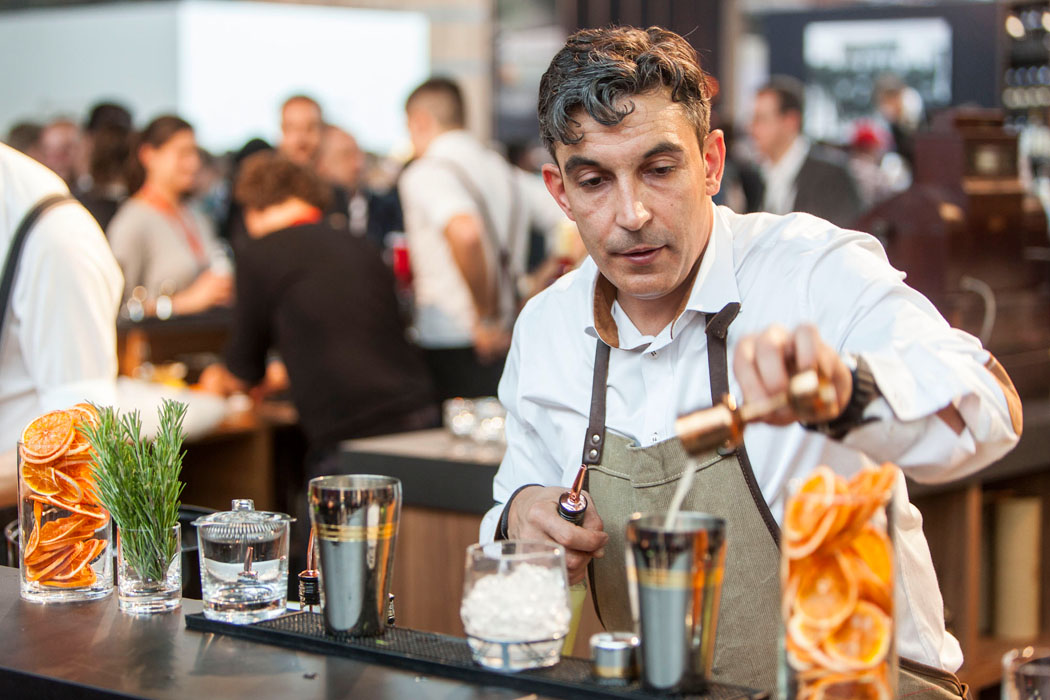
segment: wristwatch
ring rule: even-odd
[[[840,415],[830,421],[818,423],[802,423],[804,428],[827,436],[836,440],[842,440],[851,430],[877,419],[873,417],[865,418],[864,413],[870,403],[881,396],[873,375],[869,367],[862,357],[847,354],[842,358],[850,369],[852,378],[852,389],[849,401]]]

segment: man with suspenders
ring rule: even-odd
[[[5,263],[0,278],[0,509],[13,505],[16,498],[16,444],[25,425],[40,413],[88,400],[114,405],[116,397],[116,321],[123,283],[122,275],[103,234],[93,217],[73,198],[60,178],[42,165],[0,143],[0,249]]]
[[[835,384],[839,417],[829,423],[802,427],[788,409],[747,430],[742,448],[703,455],[685,509],[711,512],[727,520],[729,544],[715,657],[714,679],[776,692],[780,497],[787,481],[825,463],[847,475],[859,467],[860,454],[897,463],[915,480],[946,481],[973,472],[1000,457],[1017,442],[1021,429],[1020,401],[1006,373],[974,337],[950,328],[929,301],[905,285],[876,240],[805,214],[743,216],[712,204],[723,173],[725,146],[721,131],[710,129],[710,85],[691,47],[682,37],[659,28],[580,30],[554,58],[540,85],[540,132],[555,161],[543,173],[549,192],[578,227],[591,258],[527,304],[518,319],[499,394],[507,412],[507,453],[493,484],[496,504],[483,520],[481,537],[555,540],[566,547],[571,581],[590,577],[597,609],[607,629],[631,628],[623,556],[624,525],[633,511],[664,511],[688,462],[674,431],[674,418],[732,394],[746,401],[761,400],[784,390],[791,373],[817,367]],[[944,629],[943,606],[918,512],[909,504],[903,478],[895,485],[895,532],[905,604],[897,616],[901,695],[919,698],[961,698],[966,691],[953,674],[963,662],[958,642]],[[591,506],[581,527],[559,518],[556,500],[580,467],[587,462]]]

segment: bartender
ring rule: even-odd
[[[673,428],[677,416],[711,404],[728,392],[753,402],[784,391],[791,373],[817,367],[834,383],[839,417],[826,424],[800,426],[788,408],[749,428],[742,448],[706,455],[684,507],[723,516],[730,536],[714,667],[714,679],[775,692],[779,603],[779,529],[784,484],[823,463],[847,474],[860,467],[860,454],[895,462],[919,482],[949,481],[975,471],[1004,455],[1018,440],[1021,429],[1020,401],[1006,373],[974,337],[950,327],[927,299],[904,284],[876,239],[807,215],[739,215],[710,201],[719,190],[726,155],[723,134],[709,127],[711,88],[693,49],[681,36],[661,29],[612,28],[577,32],[554,58],[540,85],[540,132],[555,162],[542,169],[547,188],[579,229],[591,257],[529,303],[518,319],[499,394],[507,413],[507,453],[493,483],[496,504],[483,521],[481,538],[548,539],[565,545],[571,582],[581,581],[591,564],[592,593],[606,629],[631,629],[622,539],[631,512],[665,510],[688,460]],[[895,534],[899,559],[898,651],[901,657],[900,694],[918,698],[961,698],[966,691],[953,674],[963,662],[959,643],[945,629],[941,598],[918,511],[909,504],[903,478],[896,486]],[[558,517],[556,502],[581,465],[588,460],[591,504],[580,527]]]

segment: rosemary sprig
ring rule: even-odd
[[[178,523],[179,501],[184,485],[179,479],[184,453],[181,449],[184,433],[182,428],[187,404],[164,399],[159,411],[160,424],[156,438],[152,442],[143,438],[141,417],[138,411],[122,415],[112,407],[98,408],[98,425],[85,425],[80,428],[92,445],[94,452],[93,468],[101,503],[109,512],[120,529],[121,546],[129,562],[139,575],[149,580],[161,582],[180,545],[170,535],[171,528]]]

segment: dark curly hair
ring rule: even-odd
[[[583,138],[573,130],[581,124],[572,116],[581,108],[600,124],[611,126],[621,123],[634,109],[633,103],[623,99],[669,87],[672,101],[681,103],[702,143],[710,128],[710,105],[714,90],[714,82],[702,69],[695,49],[680,35],[659,27],[644,29],[629,27],[581,30],[572,35],[552,60],[540,83],[538,109],[541,138],[553,157],[556,142],[574,144]]]
[[[263,210],[273,205],[281,204],[294,197],[323,210],[328,206],[331,196],[331,191],[312,170],[293,162],[285,156],[275,151],[265,150],[247,157],[241,166],[234,188],[234,200],[245,209]]]

